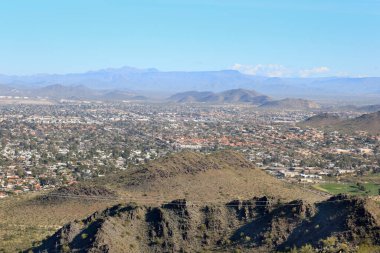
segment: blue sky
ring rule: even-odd
[[[274,76],[330,76],[334,75],[365,76],[380,76],[380,0],[374,0],[149,0],[1,0],[0,5],[0,73],[8,74],[57,73],[79,72],[110,67],[131,66],[142,68],[152,67],[167,71],[176,70],[208,70],[235,69],[251,74]]]

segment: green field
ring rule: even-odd
[[[352,183],[325,183],[323,184],[318,184],[313,186],[315,189],[333,194],[337,194],[344,193],[342,194],[361,195],[379,195],[380,184],[370,183],[364,183],[362,184],[364,188],[365,189],[360,189],[356,184]]]

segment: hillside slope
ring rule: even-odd
[[[156,198],[168,200],[182,198],[186,198],[192,201],[197,200],[208,201],[212,200],[225,201],[241,197],[246,198],[263,195],[275,196],[288,200],[292,200],[298,198],[306,199],[312,201],[321,200],[321,196],[312,192],[306,191],[297,186],[288,184],[273,177],[261,170],[256,168],[241,153],[225,150],[206,155],[201,153],[186,151],[170,155],[120,173],[104,178],[99,179],[98,183],[115,187],[117,186],[127,193],[128,196],[134,196]]]

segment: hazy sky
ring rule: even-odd
[[[78,72],[109,67],[132,66],[140,68],[154,67],[163,70],[206,70],[237,69],[246,73],[274,76],[323,76],[340,75],[363,76],[380,76],[380,1],[376,0],[149,0],[0,0],[0,73],[8,74],[55,73]]]

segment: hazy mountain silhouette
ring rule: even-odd
[[[380,78],[376,77],[360,78],[342,78],[338,77],[320,78],[278,78],[247,75],[234,70],[210,71],[196,71],[192,72],[176,71],[165,72],[154,69],[139,69],[127,67],[121,68],[112,68],[82,73],[64,74],[45,74],[25,76],[14,76],[0,75],[0,83],[11,86],[28,86],[40,87],[59,83],[59,84],[72,86],[85,85],[89,88],[152,91],[181,92],[190,90],[219,92],[225,90],[242,88],[247,89],[253,89],[265,94],[272,96],[292,97],[296,96],[300,97],[309,96],[333,96],[336,94],[347,95],[361,95],[376,94],[380,95]]]
[[[222,92],[216,93],[208,91],[204,92],[192,91],[177,93],[168,98],[168,100],[176,102],[194,102],[217,103],[251,103],[259,105],[271,100],[271,98],[265,95],[260,94],[253,90],[237,89],[233,89],[231,90],[227,90]]]

